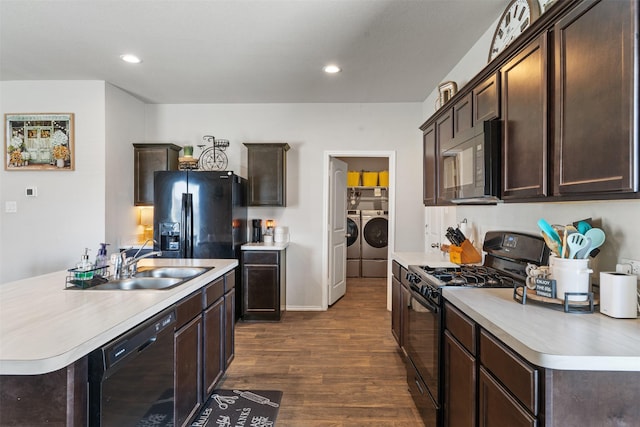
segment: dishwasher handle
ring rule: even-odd
[[[135,356],[157,341],[158,335],[170,329],[172,332],[176,321],[175,311],[172,310],[154,318],[127,333],[120,338],[103,348],[104,362],[104,366],[105,372],[127,358]]]

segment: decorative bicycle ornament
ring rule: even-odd
[[[212,146],[208,146],[204,144],[198,146],[202,152],[199,158],[198,163],[199,169],[207,171],[222,171],[226,170],[228,163],[228,159],[225,151],[229,144],[229,140],[217,139],[213,136],[209,135],[205,135],[202,139]]]

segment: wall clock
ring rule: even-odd
[[[512,0],[503,13],[498,23],[493,37],[489,54],[489,63],[496,57],[536,19],[540,16],[540,6],[537,0]]]

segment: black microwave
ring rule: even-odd
[[[500,201],[501,177],[501,122],[497,120],[489,120],[462,133],[440,146],[439,167],[439,199],[458,204],[494,204]]]

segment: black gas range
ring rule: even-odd
[[[431,427],[440,427],[443,422],[443,385],[441,379],[443,328],[443,309],[442,288],[448,287],[511,288],[526,281],[526,268],[528,263],[540,265],[547,263],[549,253],[543,239],[539,236],[515,232],[501,231],[486,232],[483,248],[485,255],[483,265],[465,265],[445,267],[410,265],[407,277],[410,283],[410,296],[408,304],[405,346],[410,364],[407,362],[407,378],[409,389],[426,426]]]

